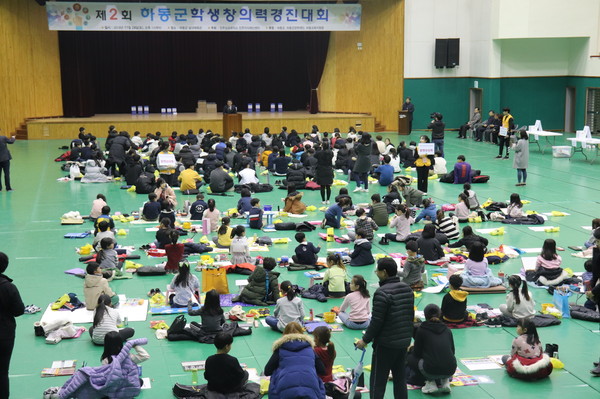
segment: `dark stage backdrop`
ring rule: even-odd
[[[311,112],[318,112],[318,104],[314,92],[321,78],[327,54],[329,32],[67,32],[59,32],[64,116],[87,116],[110,113],[128,113],[132,105],[149,105],[152,113],[160,112],[160,107],[177,107],[179,112],[195,112],[198,100],[202,99],[217,103],[220,112],[227,98],[232,98],[240,110],[245,110],[248,102],[260,102],[264,113],[272,102],[283,102],[285,110],[304,110],[310,102]]]

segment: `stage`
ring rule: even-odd
[[[132,136],[134,131],[140,131],[143,136],[160,131],[164,137],[170,136],[171,132],[176,131],[180,134],[185,134],[191,128],[196,134],[200,128],[222,134],[223,126],[223,115],[219,113],[181,113],[177,115],[150,114],[146,115],[114,114],[97,115],[85,118],[46,118],[29,120],[27,124],[28,139],[71,139],[77,137],[80,127],[85,127],[87,132],[93,134],[99,138],[106,137],[109,125],[115,125],[118,131],[128,131]],[[375,117],[368,114],[340,113],[326,113],[310,114],[304,111],[287,111],[280,112],[241,113],[243,129],[249,128],[253,134],[262,133],[265,127],[269,127],[272,133],[279,133],[282,126],[286,126],[290,132],[293,128],[300,134],[311,131],[312,125],[318,125],[320,132],[331,132],[337,127],[342,132],[347,132],[350,126],[355,127],[357,131],[361,130],[373,133],[375,125]]]

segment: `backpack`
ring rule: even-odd
[[[167,332],[168,335],[174,333],[179,333],[183,332],[185,327],[187,323],[187,320],[184,315],[178,315],[174,320]]]
[[[477,175],[472,178],[472,183],[486,183],[489,181],[490,177],[491,176],[485,175]]]

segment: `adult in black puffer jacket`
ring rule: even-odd
[[[426,321],[422,323],[415,333],[414,349],[408,357],[408,364],[414,372],[418,379],[425,379],[425,385],[422,390],[423,393],[431,393],[435,392],[446,393],[450,393],[450,381],[456,369],[457,365],[455,354],[455,349],[452,332],[441,320],[441,310],[436,304],[428,304],[424,310]],[[441,385],[439,389],[435,381],[437,379],[441,380]]]
[[[410,343],[413,331],[414,305],[414,296],[411,288],[397,278],[397,263],[391,258],[383,258],[378,261],[376,273],[380,281],[380,286],[373,295],[372,308],[372,319],[362,339],[355,344],[360,349],[364,348],[368,343],[373,342],[372,368],[370,379],[371,398],[384,398],[388,375],[392,370],[394,389],[394,399],[407,398],[405,375],[405,367],[406,351]]]
[[[305,188],[306,180],[306,172],[303,166],[299,160],[293,160],[288,170],[286,181],[286,185],[294,184],[296,189],[301,189]]]

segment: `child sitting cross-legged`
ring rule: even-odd
[[[553,367],[548,355],[543,352],[541,343],[538,335],[536,326],[530,318],[522,318],[517,320],[517,332],[518,336],[513,341],[511,351],[511,355],[506,355],[502,357],[502,361],[505,365],[506,370],[509,376],[525,380],[535,380],[545,378],[551,374]]]
[[[458,323],[463,322],[467,316],[466,306],[467,308],[467,300],[468,292],[461,290],[460,289],[463,283],[463,278],[459,275],[455,274],[450,276],[449,280],[450,290],[443,298],[441,308],[444,322]]]
[[[502,280],[497,277],[493,276],[491,271],[488,265],[488,261],[485,255],[486,248],[479,241],[472,244],[468,259],[465,264],[464,270],[462,276],[463,280],[463,286],[474,288],[487,288],[500,285],[502,284]]]
[[[506,297],[506,304],[501,304],[499,308],[503,315],[509,317],[517,319],[533,317],[536,313],[535,306],[535,302],[529,293],[527,283],[521,279],[520,275],[512,275],[508,277],[508,283],[511,290]]]
[[[178,271],[179,264],[183,260],[185,247],[183,243],[178,243],[179,235],[178,230],[170,230],[169,237],[171,242],[165,246],[165,250],[167,258],[167,261],[165,265],[165,271],[168,273],[174,273]]]
[[[264,212],[260,206],[260,199],[256,198],[252,198],[251,203],[252,207],[249,212],[249,227],[252,229],[261,229],[263,226],[263,222],[262,218]]]
[[[338,298],[344,297],[348,290],[346,285],[350,280],[347,274],[346,268],[342,261],[341,256],[337,253],[332,253],[327,256],[327,265],[328,267],[324,274],[323,281],[323,285],[326,290],[326,295],[331,297]]]
[[[172,291],[168,298],[170,306],[173,308],[184,308],[188,306],[188,301],[192,300],[192,296],[196,297],[196,302],[198,299],[199,281],[197,277],[190,272],[190,265],[186,262],[181,262],[178,266],[178,273],[173,278],[169,287],[169,291]]]
[[[124,340],[118,332],[113,331],[106,334],[104,340],[104,350],[101,356],[101,363],[104,365],[112,363],[115,356],[119,355],[123,347]],[[130,353],[129,356],[133,363],[139,364],[149,359],[150,356],[146,350],[140,345],[135,345],[131,348],[137,353]]]
[[[335,346],[333,342],[331,342],[331,332],[329,328],[325,326],[318,326],[313,332],[314,339],[315,343],[314,350],[323,363],[325,370],[324,375],[320,375],[321,380],[325,383],[330,382],[334,380],[333,376],[332,369],[336,356]]]
[[[293,262],[298,264],[305,265],[314,265],[316,264],[321,247],[315,247],[313,243],[307,241],[305,233],[297,232],[295,236],[296,241],[300,244],[295,248],[295,253],[292,257]]]
[[[421,255],[418,255],[418,246],[416,241],[412,240],[406,244],[407,258],[404,264],[402,271],[397,274],[401,281],[409,285],[413,291],[421,291],[424,286],[422,275],[425,272],[424,259]]]
[[[355,214],[357,218],[355,222],[355,231],[360,229],[364,230],[366,235],[364,238],[370,241],[372,241],[374,237],[374,231],[378,231],[379,227],[371,218],[366,215],[366,211],[362,208],[358,208]],[[354,240],[356,237],[353,231],[349,230],[348,234],[351,240]]]
[[[97,252],[101,250],[100,242],[105,238],[109,238],[113,240],[112,241],[116,242],[115,235],[113,231],[109,229],[109,223],[106,221],[101,221],[98,225],[99,232],[97,234],[94,238],[92,246],[93,246],[95,251]]]
[[[283,297],[277,300],[276,307],[274,311],[274,316],[267,316],[265,320],[266,322],[273,330],[281,332],[285,329],[288,324],[294,322],[298,323],[302,325],[305,313],[303,303],[300,297],[297,296],[295,290],[290,281],[285,280],[281,283],[280,290]]]
[[[214,289],[207,292],[206,295],[204,305],[199,309],[195,311],[192,307],[192,302],[190,299],[187,304],[188,310],[188,315],[193,316],[199,315],[201,318],[201,325],[193,321],[190,326],[191,330],[200,329],[204,332],[210,333],[222,331],[225,322],[224,312],[220,305],[220,294]]]
[[[342,304],[338,315],[345,326],[351,329],[358,330],[366,329],[369,325],[371,316],[370,309],[370,295],[367,287],[367,283],[362,275],[354,275],[350,283],[350,288],[352,292],[346,296]],[[347,308],[350,308],[350,312],[346,313]]]
[[[105,277],[110,277],[115,269],[121,269],[123,263],[119,261],[117,253],[114,248],[115,244],[114,240],[108,237],[104,237],[100,242],[101,250],[97,253],[96,261],[103,270]],[[109,269],[111,270],[104,270]]]
[[[159,220],[159,217],[161,213],[161,207],[162,209],[161,203],[157,201],[157,195],[154,193],[150,193],[148,196],[148,201],[144,205],[142,211],[142,219],[148,221],[155,221]]]
[[[248,278],[248,284],[242,290],[240,294],[232,299],[233,302],[240,302],[247,303],[259,306],[268,306],[274,304],[279,299],[278,282],[279,273],[273,271],[276,266],[276,262],[274,258],[270,257],[264,257],[262,268],[259,264]]]
[[[93,311],[96,307],[100,295],[106,295],[110,297],[112,306],[117,306],[119,302],[118,296],[113,292],[108,283],[109,280],[103,277],[102,270],[97,262],[89,262],[86,268],[86,274],[84,282],[84,294],[86,309]]]
[[[93,317],[93,324],[89,331],[93,343],[97,345],[103,345],[106,334],[112,331],[119,333],[122,339],[126,340],[134,335],[135,331],[133,328],[128,327],[120,329],[117,326],[122,324],[122,320],[118,311],[113,308],[111,298],[107,295],[103,294],[98,297],[97,305]]]
[[[354,251],[350,255],[351,260],[350,263],[351,266],[361,266],[373,264],[375,261],[372,254],[372,246],[371,242],[366,239],[366,233],[362,229],[356,230],[356,240],[354,244]]]
[[[210,356],[206,359],[205,366],[204,377],[207,382],[207,390],[210,392],[216,392],[220,394],[225,395],[243,392],[248,379],[248,372],[242,368],[237,358],[229,355],[233,341],[232,335],[224,332],[219,332],[214,339],[214,344],[217,350],[216,354]]]

